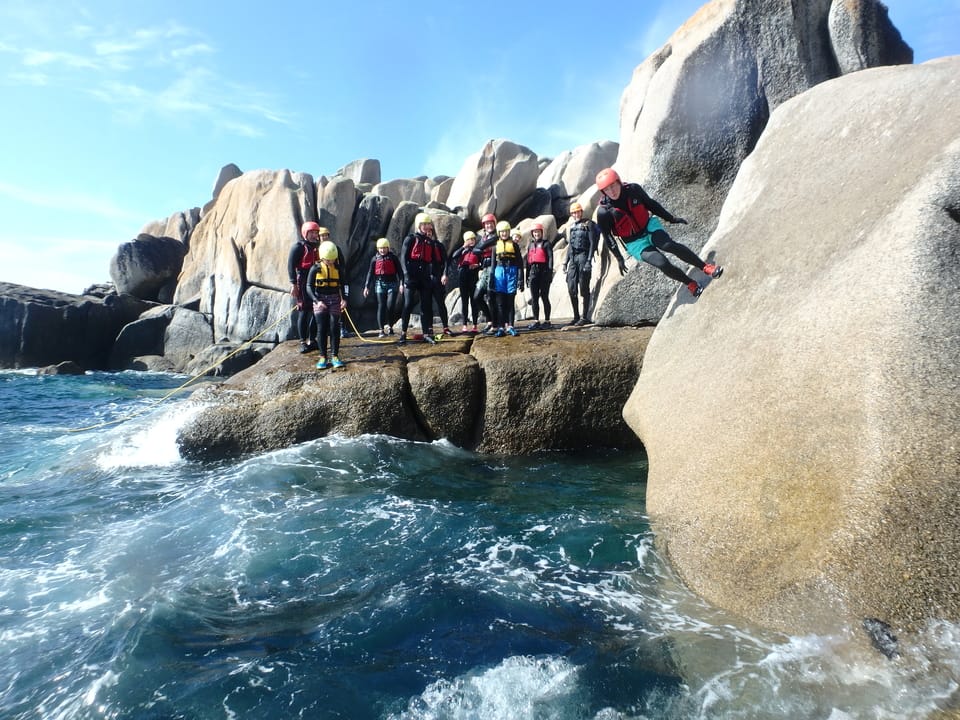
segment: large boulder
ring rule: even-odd
[[[351,180],[356,185],[364,184],[372,186],[381,182],[381,168],[380,161],[376,159],[359,159],[349,163],[345,166],[339,169],[334,175],[334,179],[339,177]]]
[[[110,275],[118,294],[128,294],[147,301],[169,301],[173,294],[173,286],[181,270],[186,252],[186,247],[179,239],[141,234],[135,240],[122,243],[110,262]]]
[[[885,8],[876,0],[814,0],[802,3],[770,2],[766,0],[712,0],[672,35],[666,44],[638,66],[621,100],[619,153],[616,166],[626,180],[639,182],[671,212],[689,220],[691,225],[669,228],[676,239],[698,252],[714,229],[724,200],[743,159],[750,153],[765,127],[771,111],[790,98],[841,73],[879,64],[910,63],[913,55],[887,17]],[[650,267],[640,266],[632,281],[650,290],[639,316],[659,319],[677,285]],[[629,322],[637,294],[628,288],[605,301],[620,306],[607,310],[612,322]],[[873,27],[871,32],[840,31],[840,27]],[[835,34],[826,32],[830,19]]]
[[[867,70],[827,82],[781,105],[735,181],[707,249],[727,267],[696,302],[683,293],[674,301],[650,341],[640,378],[623,412],[650,454],[646,508],[675,568],[691,588],[712,602],[754,621],[790,632],[818,632],[876,617],[897,628],[917,628],[933,617],[960,623],[960,372],[960,273],[960,57],[920,65]]]
[[[149,307],[149,303],[128,295],[109,295],[104,298],[74,295],[0,282],[0,368],[42,367],[70,360],[87,370],[108,368],[112,346],[121,329]]]
[[[424,181],[416,179],[395,179],[374,185],[370,192],[374,195],[379,195],[389,198],[395,207],[406,200],[420,205],[424,205],[430,199]]]
[[[195,207],[189,210],[175,213],[164,220],[153,221],[144,225],[139,234],[148,236],[172,238],[181,242],[184,246],[184,253],[189,245],[189,237],[193,230],[199,222],[201,215],[200,208]]]
[[[277,291],[279,298],[289,288],[286,264],[291,245],[297,240],[302,220],[316,217],[313,179],[309,174],[261,170],[247,172],[225,185],[217,201],[194,230],[174,297],[174,303],[184,305],[195,303],[200,311],[212,317],[215,338],[243,341],[257,334],[263,327],[247,324],[241,308],[244,293],[252,286]]]
[[[527,148],[506,140],[489,140],[481,151],[470,156],[466,159],[451,188],[446,204],[452,208],[461,207],[466,224],[478,228],[482,215],[491,212],[500,217],[505,217],[521,202],[535,190],[539,172],[536,154]]]
[[[330,230],[332,240],[345,251],[347,242],[350,238],[354,214],[357,209],[362,197],[358,192],[354,180],[343,177],[335,177],[321,189],[318,189],[318,199],[317,222]]]
[[[611,141],[601,141],[579,146],[571,151],[565,151],[552,160],[541,173],[537,182],[537,187],[546,188],[557,185],[561,194],[568,197],[577,197],[593,185],[597,173],[602,169],[613,165],[617,160],[619,148],[618,143]]]
[[[184,457],[212,459],[281,448],[334,433],[351,436],[378,432],[406,439],[431,440],[445,438],[462,447],[487,452],[512,454],[593,447],[638,448],[639,443],[622,418],[621,409],[638,376],[650,329],[579,329],[573,332],[533,333],[507,339],[456,337],[435,346],[413,342],[401,348],[394,344],[361,343],[356,337],[343,341],[340,355],[349,363],[344,371],[319,373],[314,369],[315,355],[298,355],[295,343],[283,343],[255,367],[235,375],[221,386],[202,388],[195,397],[205,407],[179,431],[178,444]]]

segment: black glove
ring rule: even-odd
[[[627,268],[625,263],[621,258],[618,263],[618,269],[622,277],[626,274],[627,270]]]
[[[687,225],[688,223],[686,219],[679,217],[675,217],[672,221],[673,224],[678,224]]]
[[[582,269],[585,274],[590,274],[592,271],[592,264],[588,262],[588,263],[583,264]]]

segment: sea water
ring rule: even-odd
[[[749,627],[698,599],[679,583],[655,547],[644,506],[646,459],[642,453],[608,452],[498,457],[468,453],[445,442],[415,443],[378,436],[322,439],[281,451],[214,463],[185,462],[176,453],[176,430],[196,409],[187,397],[169,394],[187,378],[155,373],[93,373],[71,378],[5,371],[0,380],[0,718],[391,718],[395,719],[860,718],[924,718],[956,692],[960,661],[960,628],[936,623],[892,661],[875,652],[851,652],[847,635],[789,637]]]

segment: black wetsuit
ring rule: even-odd
[[[382,255],[378,250],[371,260],[365,282],[365,287],[368,292],[372,290],[375,294],[377,299],[377,314],[379,331],[383,332],[384,327],[394,323],[394,309],[399,288],[399,284],[404,279],[402,264],[399,257],[391,250]]]
[[[415,231],[404,239],[400,255],[405,287],[403,309],[401,319],[401,332],[406,333],[416,299],[414,292],[418,296],[421,308],[421,325],[424,335],[430,334],[432,325],[433,311],[432,305],[433,291],[434,240],[427,236]]]
[[[566,281],[573,312],[573,318],[575,322],[582,318],[578,308],[578,293],[582,300],[583,306],[582,319],[589,322],[591,306],[590,286],[592,271],[592,261],[599,244],[599,230],[596,223],[582,217],[580,221],[571,220],[565,232],[569,246],[565,263]]]
[[[658,222],[651,224],[649,219],[644,223],[644,216],[657,216],[671,223],[686,222],[675,216],[648,195],[638,183],[623,183],[620,197],[615,201],[604,195],[598,213],[598,222],[606,244],[622,266],[624,259],[614,238],[619,237],[632,255],[657,268],[671,279],[688,285],[694,282],[689,276],[670,262],[663,253],[671,253],[688,264],[703,270],[705,263],[690,248],[673,240]]]
[[[493,262],[492,257],[495,245],[498,238],[496,232],[478,234],[476,248],[482,256],[481,268],[476,288],[475,295],[488,309],[487,319],[494,327],[499,325],[496,313],[497,308],[493,302],[489,291],[490,277]]]
[[[287,267],[289,280],[292,287],[296,289],[295,301],[298,312],[297,323],[298,338],[304,345],[316,344],[317,334],[317,328],[307,289],[307,280],[309,272],[317,259],[317,253],[318,243],[310,243],[305,240],[299,240],[292,247],[288,255]]]
[[[472,318],[472,323],[475,327],[478,322],[478,314],[482,311],[486,317],[490,319],[490,312],[484,299],[475,295],[481,267],[482,257],[475,245],[470,248],[462,246],[452,254],[450,261],[459,269],[459,276],[458,283],[460,292],[461,310],[464,325],[468,324],[468,318]],[[468,310],[473,310],[469,315]]]
[[[307,281],[307,293],[314,304],[313,309],[318,330],[318,345],[321,356],[327,356],[328,340],[331,356],[338,356],[341,336],[341,312],[340,303],[345,297],[345,288],[337,265],[325,266],[322,262],[318,262],[310,270]]]
[[[544,310],[544,321],[550,324],[551,308],[549,297],[549,291],[553,276],[554,262],[552,247],[548,241],[542,240],[531,240],[527,248],[526,261],[526,275],[531,294],[532,313],[535,323],[539,323],[540,311],[540,303],[542,302]]]

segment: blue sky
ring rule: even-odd
[[[327,176],[355,158],[380,159],[383,179],[456,174],[465,158],[491,138],[508,138],[548,157],[588,142],[618,138],[618,103],[635,67],[701,6],[700,0],[653,0],[612,6],[556,1],[551,3],[374,1],[365,3],[212,1],[0,0],[0,84],[4,97],[0,120],[0,280],[76,293],[92,283],[109,281],[109,261],[120,243],[133,238],[145,223],[207,202],[220,167],[232,162],[243,170],[287,168]],[[960,0],[892,0],[889,13],[919,61],[960,52]]]

